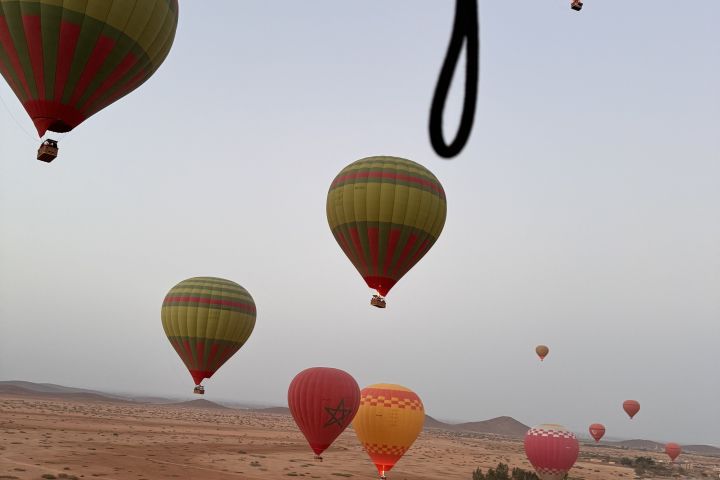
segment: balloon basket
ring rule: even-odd
[[[386,308],[386,303],[385,298],[379,295],[373,295],[370,304],[378,308]]]
[[[55,140],[48,139],[43,142],[40,146],[37,153],[37,159],[44,162],[49,163],[57,157],[59,149]]]
[[[321,462],[323,461],[323,457],[319,455],[315,455],[314,458],[317,461]]]
[[[204,387],[205,386],[199,385],[198,385],[194,387],[193,393],[196,394],[204,395],[205,392]]]

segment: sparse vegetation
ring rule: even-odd
[[[509,466],[503,463],[499,463],[497,467],[491,468],[485,473],[479,468],[473,472],[472,480],[539,480],[539,477],[533,472],[516,467],[510,471]]]
[[[631,464],[635,472],[638,477],[649,476],[672,476],[672,469],[666,465],[657,463],[652,457],[641,457],[643,456],[634,458]]]

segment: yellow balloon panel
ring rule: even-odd
[[[417,394],[402,386],[390,384],[376,384],[362,389],[360,407],[352,423],[354,429],[364,448],[381,474],[390,470],[412,445],[423,428],[425,416],[423,404]]]

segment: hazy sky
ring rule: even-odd
[[[454,5],[450,0],[245,0],[220,2],[182,1],[176,41],[163,67],[140,89],[90,119],[61,141],[61,156],[49,166],[33,159],[37,145],[16,123],[32,133],[31,123],[5,83],[0,81],[0,94],[12,113],[0,109],[0,378],[189,398],[193,382],[163,333],[159,310],[166,291],[187,276],[209,275],[230,278],[250,290],[258,307],[257,326],[247,345],[206,383],[208,399],[284,404],[289,381],[303,368],[321,365],[346,369],[362,386],[379,382],[400,383],[418,392],[429,414],[443,419],[476,420],[508,414],[528,424],[558,422],[583,433],[591,422],[604,422],[609,436],[720,444],[720,134],[720,42],[717,35],[720,2],[587,0],[581,14],[571,11],[566,0],[481,1],[481,82],[476,124],[467,148],[452,162],[436,158],[427,138],[428,109],[451,29]],[[339,170],[356,159],[380,153],[410,158],[433,170],[448,194],[447,226],[431,251],[390,293],[386,311],[369,307],[370,292],[332,237],[325,216],[326,189]],[[640,400],[642,411],[630,422],[620,407],[627,398]],[[457,125],[460,87],[447,114],[449,129]],[[542,365],[534,355],[535,344],[548,344],[552,352]]]

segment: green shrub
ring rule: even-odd
[[[491,468],[484,474],[480,468],[474,470],[472,480],[539,480],[539,477],[533,472],[516,467],[510,472],[508,465],[500,462],[497,467]]]

